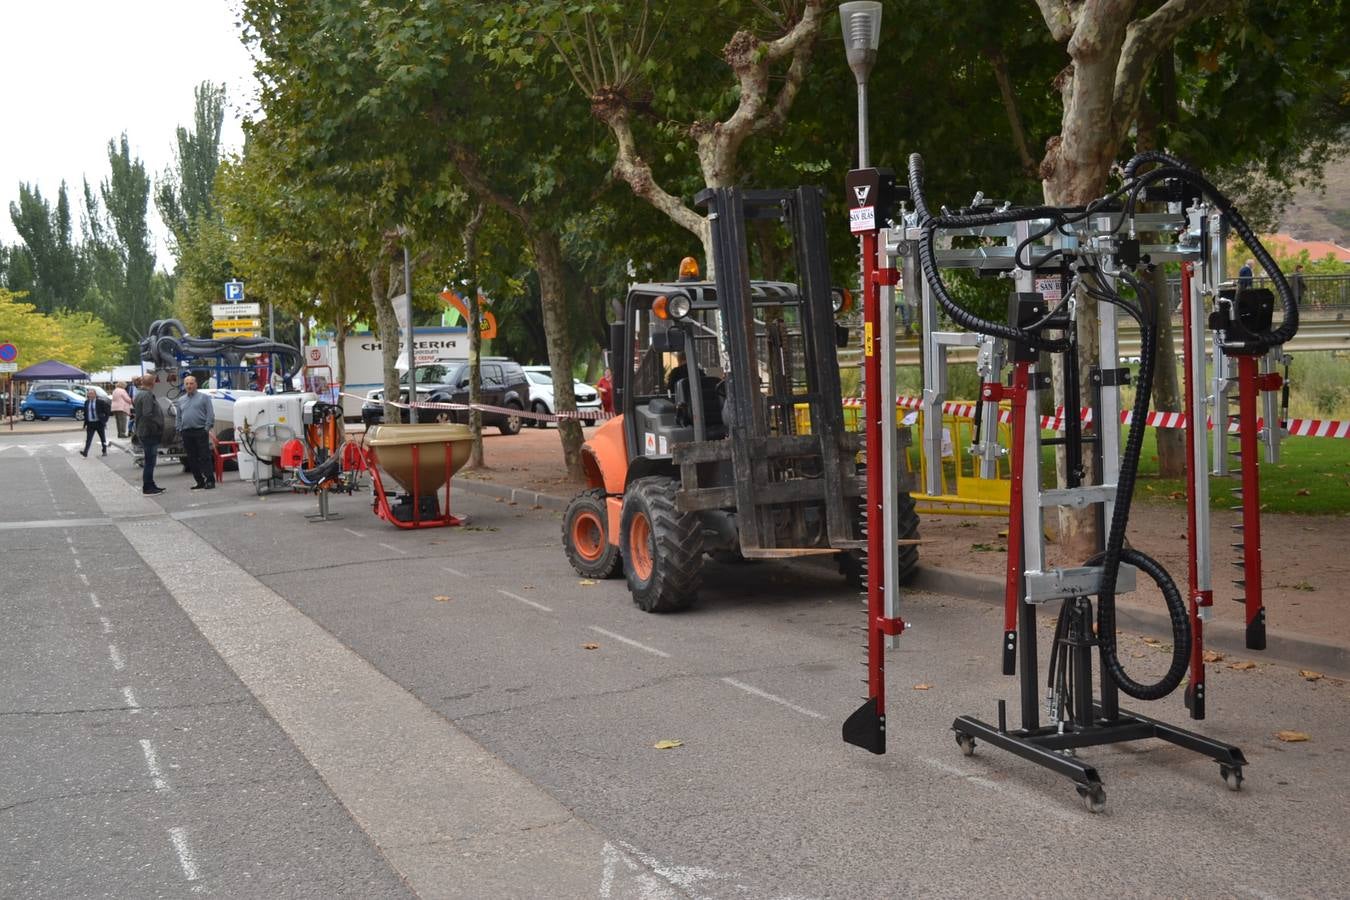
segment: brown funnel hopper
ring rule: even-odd
[[[416,493],[425,496],[444,488],[449,478],[461,468],[469,458],[472,444],[472,433],[467,425],[447,423],[426,424],[384,424],[372,426],[367,432],[364,443],[373,453],[376,463],[408,493],[414,493],[414,474],[416,470]],[[447,469],[446,445],[449,445],[450,461]],[[417,450],[414,464],[414,446]]]

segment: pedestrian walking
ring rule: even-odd
[[[84,411],[84,422],[86,433],[86,440],[84,448],[79,454],[87,458],[95,433],[99,437],[102,450],[102,455],[106,456],[107,450],[106,424],[111,414],[111,407],[108,400],[98,397],[97,393],[93,387],[87,389]]]
[[[1252,287],[1254,275],[1254,260],[1248,259],[1239,270],[1238,275],[1238,287],[1240,291],[1245,291]]]
[[[125,382],[118,382],[111,395],[111,411],[116,420],[117,428],[117,438],[122,439],[128,438],[127,423],[128,415],[132,409],[132,399],[126,388]]]
[[[196,483],[190,490],[215,489],[214,470],[211,462],[210,435],[214,425],[214,411],[211,397],[199,391],[196,378],[189,374],[183,381],[184,392],[178,399],[176,405],[176,427],[182,441],[188,467]]]
[[[133,402],[135,435],[143,450],[143,494],[153,495],[165,491],[155,483],[154,476],[158,453],[165,425],[164,412],[152,390],[154,376],[146,375],[139,379],[137,392]]]
[[[603,375],[596,385],[601,400],[602,410],[609,413],[614,412],[613,401],[613,385],[612,372],[610,368],[606,367]]]
[[[1297,264],[1294,271],[1289,280],[1291,291],[1297,308],[1302,308],[1305,291],[1305,283],[1303,271],[1304,267],[1302,264]]]

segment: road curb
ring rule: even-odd
[[[1245,647],[1245,628],[1226,622],[1209,621],[1205,628],[1205,648],[1221,651],[1229,655],[1258,660],[1266,660],[1350,678],[1350,648],[1301,635],[1282,634],[1273,630],[1268,633],[1266,651],[1252,651]],[[921,566],[910,583],[911,588],[933,593],[947,594],[993,604],[1003,604],[1003,579],[957,571]],[[1164,612],[1134,608],[1118,605],[1116,617],[1120,628],[1167,640],[1171,639],[1170,620]]]
[[[470,493],[491,497],[519,504],[559,511],[565,510],[569,500],[523,488],[519,488],[467,478],[452,481],[454,487]]]

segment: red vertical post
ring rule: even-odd
[[[1263,606],[1260,519],[1260,483],[1259,479],[1257,398],[1260,388],[1258,374],[1258,356],[1238,356],[1239,406],[1239,444],[1241,457],[1243,538],[1242,542],[1243,572],[1246,618],[1246,648],[1261,650],[1266,647],[1265,614]],[[1278,427],[1278,423],[1267,423],[1267,427]]]
[[[1204,664],[1203,621],[1200,617],[1200,608],[1212,606],[1212,591],[1199,589],[1197,530],[1201,516],[1197,506],[1197,479],[1208,476],[1208,472],[1197,472],[1194,465],[1196,441],[1204,439],[1199,432],[1203,424],[1194,420],[1194,393],[1197,388],[1191,376],[1192,340],[1195,326],[1191,298],[1193,267],[1192,262],[1183,262],[1181,276],[1181,304],[1183,319],[1184,400],[1188,418],[1185,433],[1186,450],[1188,573],[1188,611],[1192,636],[1192,645],[1185,701],[1193,719],[1204,719],[1205,669]]]
[[[877,715],[885,716],[884,646],[882,589],[884,580],[883,511],[881,455],[881,425],[883,414],[881,407],[880,292],[876,277],[878,240],[876,230],[862,233],[864,352],[864,436],[868,462],[866,500],[868,570],[867,585],[868,620],[868,674],[869,696],[875,698]]]
[[[1022,592],[1023,534],[1022,506],[1024,495],[1023,462],[1026,431],[1026,408],[1030,362],[1015,362],[1013,372],[1013,380],[1010,390],[997,383],[984,384],[982,390],[985,400],[1010,399],[1013,430],[1010,463],[1011,481],[1010,485],[1008,542],[1005,581],[1005,612],[1002,671],[1006,676],[1015,674],[1018,615]],[[997,421],[987,427],[997,428]]]

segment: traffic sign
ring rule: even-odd
[[[252,303],[243,302],[239,303],[211,304],[213,318],[221,318],[258,317],[261,313],[261,303]]]
[[[18,348],[13,344],[8,342],[0,343],[0,362],[7,363],[12,363],[17,359],[18,353]]]
[[[260,331],[256,330],[214,330],[213,337],[217,339],[224,338],[255,338],[260,336]]]
[[[18,371],[18,366],[17,362],[0,362],[0,373],[12,373]]]
[[[234,319],[215,319],[213,322],[213,329],[218,330],[244,329],[257,330],[261,328],[261,320],[256,318],[236,318]]]
[[[239,281],[229,281],[224,284],[226,302],[234,303],[244,301],[245,295],[243,282]]]

